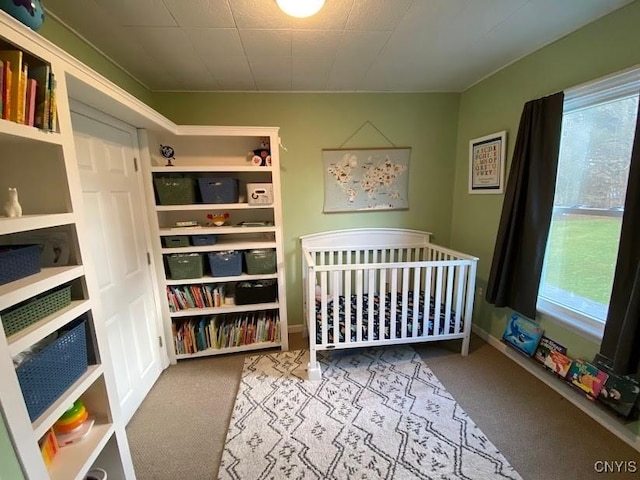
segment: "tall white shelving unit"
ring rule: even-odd
[[[0,327],[0,407],[19,461],[26,478],[71,480],[83,478],[92,467],[99,466],[108,471],[110,479],[135,478],[124,426],[121,420],[114,384],[114,378],[99,305],[95,300],[97,289],[94,272],[86,260],[90,257],[86,245],[82,211],[82,194],[77,168],[67,89],[68,64],[55,54],[41,38],[2,12],[0,16],[0,49],[22,50],[25,62],[32,65],[49,64],[57,82],[56,90],[58,127],[53,131],[46,131],[0,119],[0,197],[4,203],[7,187],[17,187],[24,216],[17,218],[0,217],[0,245],[22,243],[20,239],[62,232],[69,238],[69,261],[64,265],[42,269],[40,273],[0,285],[0,312],[8,311],[23,302],[61,287],[70,287],[72,301],[68,306],[9,336]],[[30,418],[12,359],[51,334],[62,330],[80,318],[86,318],[88,366],[85,372],[36,418]],[[39,440],[76,399],[81,398],[96,422],[88,437],[79,443],[61,448],[49,469],[45,466],[38,444]]]
[[[278,127],[179,126],[173,133],[146,131],[140,137],[147,180],[147,197],[150,203],[149,210],[157,212],[151,223],[156,237],[155,246],[156,266],[166,264],[166,257],[173,254],[197,253],[203,255],[205,266],[205,276],[191,279],[173,280],[167,267],[157,269],[161,298],[167,299],[167,287],[198,285],[223,285],[229,290],[240,282],[264,280],[276,280],[278,297],[271,302],[239,305],[227,305],[171,311],[166,300],[162,306],[165,323],[165,338],[173,340],[176,326],[185,318],[206,319],[213,317],[240,318],[263,314],[279,320],[279,339],[271,341],[258,341],[222,348],[203,348],[194,353],[178,353],[173,342],[168,345],[170,360],[174,362],[181,359],[268,348],[288,349],[286,301],[282,231],[282,213],[280,192],[279,143]],[[216,204],[193,203],[184,205],[163,205],[154,200],[154,179],[169,175],[200,177],[232,177],[239,181],[239,202]],[[244,272],[238,276],[212,277],[207,270],[207,253],[233,250],[243,253],[255,249],[276,251],[276,272],[250,275]],[[217,242],[212,245],[198,246],[166,247],[161,239],[171,236],[186,236],[216,234]],[[246,183],[271,183],[274,202],[267,204],[248,203]],[[265,137],[270,141],[271,166],[253,166],[248,153],[257,148]],[[227,213],[229,217],[224,226],[207,226],[207,213],[218,214]],[[166,166],[167,160],[160,155],[160,145],[169,145],[176,151],[172,166]],[[175,227],[179,221],[196,221],[201,225],[196,228]],[[248,221],[252,226],[238,226]]]

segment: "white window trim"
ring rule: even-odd
[[[635,66],[631,68],[566,90],[564,99],[563,112],[565,113],[588,107],[592,105],[640,93],[640,66]],[[538,295],[536,309],[540,317],[550,319],[571,330],[590,341],[601,342],[604,332],[605,322],[590,317],[547,300]]]
[[[600,343],[603,337],[605,324],[598,320],[562,306],[553,302],[549,301],[542,297],[538,296],[536,308],[538,316],[552,320],[575,332],[588,340]]]

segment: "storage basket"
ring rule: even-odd
[[[198,179],[201,198],[203,203],[208,204],[213,204],[238,203],[238,179],[227,177],[207,177]]]
[[[195,181],[192,177],[155,177],[154,182],[160,205],[180,205],[197,203]]]
[[[22,330],[32,324],[60,310],[70,304],[71,300],[71,285],[64,287],[37,297],[11,310],[8,310],[0,314],[0,318],[6,335],[8,337]]]
[[[276,251],[271,249],[260,249],[256,250],[245,251],[245,256],[246,270],[248,274],[270,274],[276,272]]]
[[[240,282],[236,285],[235,304],[240,305],[275,302],[277,295],[277,284],[275,280],[260,280],[262,281]]]
[[[203,246],[212,245],[216,244],[217,240],[217,235],[209,234],[211,235],[197,235],[191,236],[191,240],[194,246]]]
[[[34,421],[52,404],[80,377],[85,373],[88,367],[86,336],[85,330],[86,320],[82,319],[79,323],[63,333],[55,340],[31,357],[25,360],[16,368],[16,372],[30,419]]]
[[[0,246],[0,285],[8,283],[41,272],[40,261],[40,245],[36,244],[29,244],[27,245],[10,245]]]
[[[208,254],[210,268],[212,276],[216,277],[237,276],[242,274],[242,254],[238,251],[224,251],[222,252],[214,252]]]
[[[162,237],[163,243],[166,248],[187,247],[190,245],[189,240],[189,236],[166,236]]]
[[[204,275],[203,262],[203,258],[201,254],[195,253],[189,254],[174,254],[167,256],[167,260],[171,278],[175,280],[184,279],[200,278]]]

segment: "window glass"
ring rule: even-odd
[[[562,131],[554,207],[538,299],[572,312],[603,323],[606,319],[616,261],[638,105],[638,94],[598,102],[563,113]]]

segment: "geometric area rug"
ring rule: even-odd
[[[458,479],[481,480],[506,479],[521,480],[520,476],[467,415],[410,346],[355,349],[317,353],[323,372],[321,382],[307,381],[308,350],[301,350],[259,355],[246,358],[221,461],[218,478],[240,480],[269,479]]]

